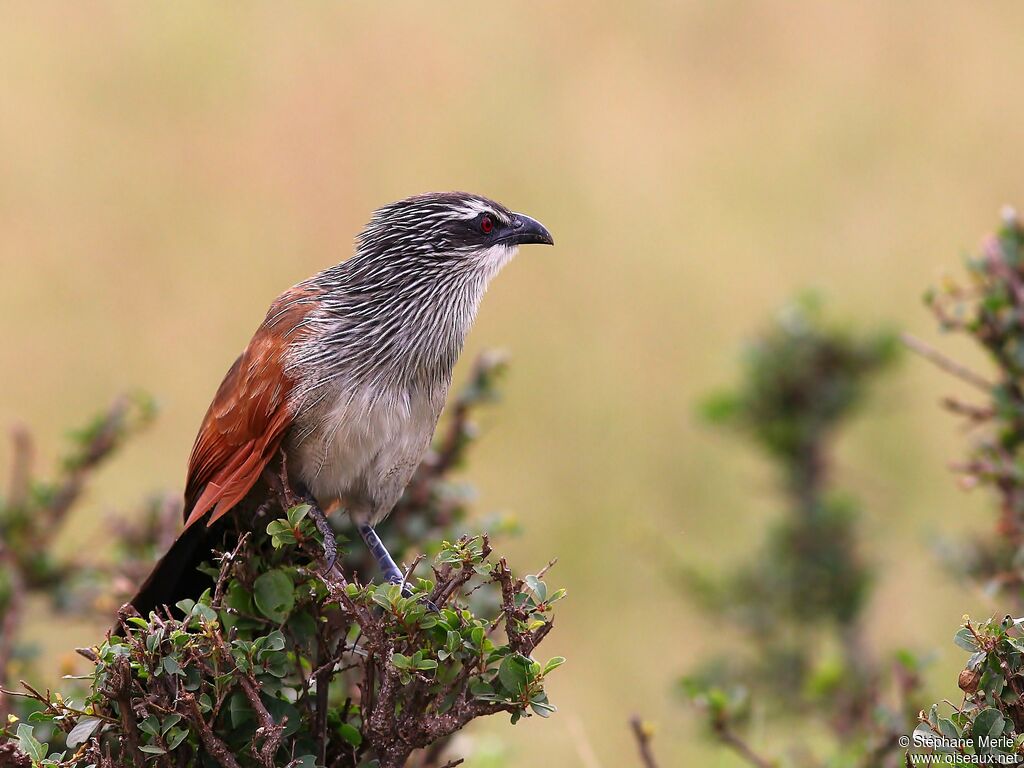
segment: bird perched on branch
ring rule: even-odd
[[[268,495],[268,476],[275,466],[285,469],[289,485],[310,500],[331,561],[335,543],[321,511],[338,502],[347,511],[389,582],[401,583],[402,575],[373,528],[391,512],[427,450],[447,395],[454,366],[489,281],[512,258],[521,244],[554,244],[551,234],[538,221],[478,195],[453,192],[418,195],[380,208],[357,239],[355,255],[282,293],[275,301],[244,352],[229,369],[204,418],[191,455],[185,491],[185,528],[130,603],[143,615],[187,597],[196,598],[211,583],[196,567],[209,557],[212,547],[225,544],[225,523],[233,517],[242,530]]]

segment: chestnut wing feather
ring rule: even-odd
[[[296,383],[285,369],[285,356],[290,345],[307,332],[303,322],[316,305],[318,291],[300,284],[276,299],[246,349],[230,368],[205,416],[190,457],[185,494],[185,527],[189,527],[213,509],[209,524],[226,514],[245,497],[276,453],[293,418],[289,396]]]

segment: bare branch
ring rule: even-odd
[[[908,333],[902,333],[901,340],[906,347],[946,372],[975,387],[987,393],[991,393],[995,385],[982,376],[971,369],[959,363],[932,346]]]

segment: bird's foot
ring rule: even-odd
[[[415,596],[411,588],[408,583],[403,577],[396,581],[389,579],[389,583],[397,585],[401,587],[401,593],[404,598],[415,598],[420,602],[425,605],[429,612],[436,613],[440,612],[436,605],[425,595]]]
[[[395,581],[388,579],[388,583],[401,587],[401,596],[407,598],[417,596],[413,594],[413,588],[409,586],[409,582],[403,579],[399,579]],[[423,603],[431,613],[438,613],[440,612],[430,599],[425,595],[420,595],[416,601]]]
[[[369,550],[376,560],[381,571],[386,581],[392,584],[400,586],[403,597],[409,598],[414,596],[412,591],[403,574],[373,528],[369,525],[364,524],[358,526],[360,534]],[[438,612],[437,608],[431,601],[426,600],[427,608],[433,612]]]
[[[327,517],[309,492],[305,490],[298,499],[309,507],[309,516],[323,539],[324,573],[332,570],[337,560],[337,543],[334,531]]]

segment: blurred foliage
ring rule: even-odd
[[[14,673],[31,676],[31,663],[37,649],[21,637],[30,598],[37,596],[49,598],[55,611],[88,610],[93,607],[90,598],[96,584],[109,581],[96,567],[71,557],[55,558],[53,544],[93,474],[128,437],[149,424],[155,413],[154,404],[147,397],[119,398],[109,409],[70,435],[71,448],[60,462],[53,479],[37,478],[33,465],[34,445],[28,432],[18,428],[13,434],[14,448],[8,486],[0,501],[0,692],[8,687]],[[0,693],[0,718],[19,713],[22,708],[6,694]]]
[[[822,485],[823,449],[834,431],[862,400],[872,374],[890,364],[898,353],[898,338],[890,331],[859,335],[826,322],[819,297],[808,293],[782,308],[769,328],[745,349],[741,382],[736,389],[719,391],[706,399],[700,410],[711,423],[732,426],[750,434],[753,440],[775,460],[791,486],[789,492],[795,496],[817,493]]]
[[[712,734],[755,764],[778,764],[758,756],[740,734],[755,699],[766,704],[777,720],[802,719],[805,738],[824,726],[834,747],[831,755],[819,758],[806,744],[791,747],[781,764],[807,766],[898,765],[897,741],[916,711],[921,659],[905,651],[883,665],[870,656],[863,641],[864,608],[873,576],[858,554],[858,504],[832,487],[829,472],[830,453],[835,434],[862,401],[870,380],[895,360],[899,346],[893,333],[856,334],[826,322],[819,301],[807,296],[787,306],[747,350],[740,386],[707,399],[701,411],[711,422],[738,429],[769,455],[781,476],[785,514],[771,528],[763,551],[717,581],[686,573],[688,590],[707,610],[736,627],[743,646],[711,660],[683,681],[683,691],[705,710]]]
[[[930,350],[929,357],[982,392],[982,402],[968,402],[950,396],[943,401],[946,408],[965,420],[973,436],[973,444],[965,460],[954,465],[967,488],[983,487],[994,493],[999,509],[994,531],[946,548],[958,573],[981,585],[989,594],[1011,602],[1017,612],[1024,609],[1024,382],[1024,231],[1014,211],[1006,209],[1000,230],[985,240],[980,253],[966,258],[967,283],[949,280],[926,295],[926,301],[945,331],[964,335],[986,352],[996,369],[993,381]]]
[[[908,344],[933,362],[983,393],[982,402],[969,402],[950,396],[943,401],[945,408],[965,419],[974,437],[965,460],[954,465],[966,488],[984,487],[993,493],[998,512],[995,526],[987,534],[976,534],[954,546],[946,546],[947,561],[958,574],[1019,614],[1024,610],[1024,392],[1024,231],[1014,211],[1005,208],[1001,229],[984,241],[980,253],[966,259],[968,279],[965,285],[951,280],[926,295],[926,301],[946,331],[962,334],[986,351],[995,368],[993,380],[908,337]],[[953,639],[957,645],[971,654],[957,682],[964,696],[959,706],[948,701],[922,712],[913,742],[914,750],[942,755],[948,764],[1019,763],[1024,761],[1024,641],[1021,630],[1024,620],[1008,615],[979,624],[966,620]]]
[[[181,615],[140,617],[122,613],[121,635],[78,652],[94,663],[90,673],[69,684],[67,696],[25,682],[20,693],[10,689],[11,658],[2,667],[6,727],[0,733],[0,765],[130,766],[151,765],[292,766],[439,766],[459,763],[448,759],[449,737],[476,717],[504,711],[515,721],[528,714],[547,716],[554,710],[544,691],[544,678],[565,659],[533,660],[532,651],[551,629],[550,611],[565,590],[549,591],[540,573],[519,579],[492,553],[488,536],[473,534],[467,518],[469,489],[449,476],[463,461],[474,434],[472,410],[496,398],[496,382],[505,365],[498,355],[481,355],[466,386],[454,399],[433,448],[415,475],[388,528],[394,553],[409,563],[413,598],[403,597],[397,586],[361,586],[359,575],[367,565],[362,551],[348,553],[329,573],[316,571],[321,548],[306,507],[275,498],[253,532],[243,535],[236,550],[207,567],[217,586],[177,605]],[[16,482],[3,505],[5,568],[15,575],[3,604],[1,647],[12,646],[22,623],[26,590],[56,595],[75,568],[54,566],[44,579],[20,564],[43,564],[57,528],[46,525],[65,518],[86,476],[136,426],[152,417],[149,405],[124,401],[76,437],[77,450],[63,465],[61,480],[47,485],[27,482],[25,450],[16,451]],[[112,613],[110,594],[128,595],[180,526],[180,505],[155,499],[134,524],[114,520],[119,565],[91,574],[96,598],[83,604],[98,612]],[[431,566],[412,552],[431,541]],[[55,607],[83,607],[81,598]],[[491,520],[498,531],[513,528]],[[275,505],[282,516],[270,520]]]

